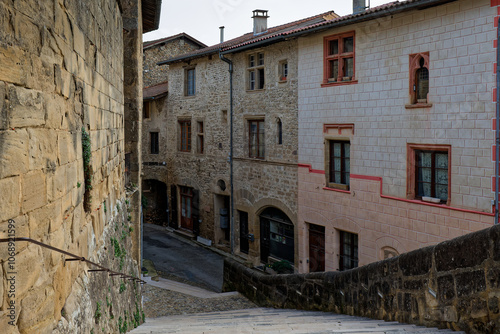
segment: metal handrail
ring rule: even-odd
[[[110,269],[93,262],[85,258],[60,249],[46,244],[29,238],[23,237],[14,237],[10,238],[1,238],[0,243],[22,241],[30,242],[45,248],[52,250],[71,257],[73,257],[69,259],[65,259],[65,261],[78,261],[85,262],[100,269],[90,269],[86,272],[107,272],[111,276],[116,276],[121,275],[121,278],[129,278],[129,280],[134,280],[139,282],[142,284],[146,284],[146,281],[123,273],[110,270]]]

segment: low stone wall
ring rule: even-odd
[[[224,276],[224,291],[237,290],[253,301],[261,306],[296,309],[316,310],[362,316],[378,319],[460,330],[470,333],[500,333],[500,310],[499,306],[500,288],[500,225],[444,242],[437,245],[417,250],[389,259],[344,272],[329,272],[270,276],[258,272],[230,259],[225,259]]]

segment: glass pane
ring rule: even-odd
[[[334,157],[340,157],[341,155],[341,143],[334,143]]]
[[[249,67],[254,67],[255,65],[255,59],[254,55],[250,55],[249,58]]]
[[[330,69],[329,78],[334,79],[336,80],[338,76],[338,60],[334,60],[330,61]]]
[[[338,158],[334,158],[334,170],[337,171],[341,171],[341,163],[342,161],[340,157]]]
[[[344,143],[344,154],[346,158],[350,158],[350,143]]]
[[[344,77],[348,77],[350,78],[353,76],[354,70],[353,66],[354,64],[353,58],[345,58],[344,61]]]
[[[334,174],[334,178],[333,182],[338,183],[340,184],[341,182],[341,173],[339,172],[335,172]]]
[[[432,153],[430,152],[417,151],[417,164],[418,166],[427,167],[431,167],[432,165]]]
[[[329,42],[329,55],[335,55],[339,53],[338,49],[338,40],[333,40]]]
[[[264,55],[263,53],[259,53],[258,56],[259,57],[258,60],[258,65],[264,65]]]
[[[436,153],[435,156],[436,167],[439,168],[447,169],[448,167],[448,154],[446,153]]]
[[[425,196],[432,197],[431,186],[431,184],[429,183],[421,183],[420,186],[422,190],[422,192],[418,194],[421,196]]]
[[[437,169],[436,172],[436,184],[447,185],[448,185],[448,171],[443,169]]]
[[[186,218],[191,218],[191,200],[190,198],[186,198],[186,205],[187,213]]]
[[[350,173],[346,173],[346,180],[345,184],[348,185],[350,185]]]
[[[419,179],[417,180],[421,181],[426,182],[431,182],[432,180],[432,172],[430,168],[420,168]]]
[[[448,186],[446,185],[436,185],[436,197],[442,199],[440,200],[446,201],[448,197]]]
[[[343,38],[344,44],[343,53],[352,52],[353,52],[354,48],[353,47],[353,37]]]
[[[259,69],[258,72],[259,70],[258,81],[259,79],[258,83],[258,87],[259,89],[263,89],[264,87],[265,82],[264,77],[264,69]]]
[[[429,79],[428,70],[425,68],[421,68],[417,70],[417,99],[426,99],[429,91]]]

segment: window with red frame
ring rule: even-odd
[[[409,66],[410,74],[409,72],[410,82],[410,105],[422,105],[429,104],[428,98],[429,88],[429,52],[422,52],[424,53],[412,54],[410,56],[409,62]]]
[[[355,80],[355,68],[354,64],[355,46],[354,32],[351,32],[342,34],[325,37],[324,42],[324,84],[333,83],[343,83],[350,82]]]
[[[191,150],[191,121],[179,121],[180,133],[180,143],[179,150],[183,152],[190,152]]]

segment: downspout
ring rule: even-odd
[[[230,82],[230,151],[229,155],[230,171],[230,210],[231,214],[230,231],[230,244],[231,254],[234,254],[234,201],[233,178],[233,64],[231,60],[227,58],[219,51],[219,55],[220,59],[229,64]]]
[[[497,28],[497,53],[496,76],[496,124],[495,135],[496,145],[495,152],[496,150],[495,169],[495,225],[499,224],[499,190],[500,158],[500,17],[498,20],[499,24]]]

